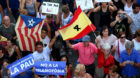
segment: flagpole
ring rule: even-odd
[[[89,20],[88,23],[91,29],[92,29],[92,33],[93,32],[95,37],[97,37],[93,30],[93,29],[90,23],[89,24]],[[84,12],[85,16],[89,17],[85,14]],[[86,20],[88,20],[87,17]]]

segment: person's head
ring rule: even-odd
[[[68,14],[70,12],[69,7],[68,5],[63,5],[62,8],[62,12],[66,14]]]
[[[84,46],[89,46],[90,38],[90,36],[86,35],[82,38],[82,42],[84,43]]]
[[[86,70],[84,65],[82,64],[77,64],[76,68],[75,69],[75,74],[76,76],[83,75],[86,73]]]
[[[41,33],[41,38],[44,39],[47,35],[47,30],[48,29],[42,28]]]
[[[103,2],[101,3],[102,7],[106,7],[108,3],[107,2]]]
[[[140,29],[136,30],[135,34],[138,41],[140,41]]]
[[[7,69],[7,66],[11,63],[7,60],[9,59],[4,59],[3,64],[4,69]]]
[[[47,21],[49,25],[53,20],[53,15],[52,14],[48,14],[47,17]]]
[[[41,53],[43,50],[43,43],[41,41],[37,41],[36,44],[36,48],[37,52]]]
[[[103,37],[107,36],[110,36],[111,32],[110,34],[109,29],[107,26],[105,26],[103,27],[102,28],[100,33],[101,37],[105,36]]]
[[[60,60],[66,62],[66,65],[69,65],[68,61],[68,57],[66,55],[62,55]]]
[[[110,76],[116,77],[114,76],[116,76],[118,71],[118,67],[115,65],[114,65],[109,68],[109,72]]]
[[[108,56],[110,53],[111,45],[108,43],[106,43],[102,45],[102,50],[104,54],[104,56]]]
[[[131,41],[127,41],[125,44],[126,52],[129,54],[133,53],[132,52],[132,50],[134,46]]]
[[[7,41],[7,46],[12,47],[10,46],[16,45],[16,40],[12,39],[11,39]]]
[[[135,14],[139,13],[140,9],[140,6],[137,4],[133,4],[132,7],[134,15]]]
[[[8,26],[6,27],[10,26],[10,20],[9,16],[4,16],[4,18],[3,18],[5,26]]]
[[[123,42],[124,42],[126,38],[125,32],[119,32],[118,37],[122,43]]]

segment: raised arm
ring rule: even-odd
[[[57,31],[55,31],[55,35],[51,41],[49,45],[50,50],[51,49],[56,40],[56,39],[59,35],[59,32]]]
[[[46,20],[45,23],[46,21],[46,26],[48,31],[47,32],[48,37],[51,39],[51,29],[48,23],[47,18]]]
[[[18,57],[19,60],[21,58],[21,54],[19,49],[16,45],[16,50]]]
[[[124,5],[126,4],[126,0],[121,0]]]
[[[34,0],[35,10],[37,15],[38,10],[37,3],[37,2],[38,1]]]
[[[68,41],[66,41],[67,44],[69,48],[73,48],[72,44]]]

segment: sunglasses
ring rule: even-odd
[[[119,37],[122,38],[127,38],[125,36],[123,37]]]

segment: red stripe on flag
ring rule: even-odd
[[[36,44],[36,40],[33,34],[34,32],[35,27],[34,26],[31,30],[31,34],[30,35],[32,38],[34,42],[34,44]]]
[[[22,30],[21,29],[23,25],[23,20],[20,16],[20,20],[19,23],[20,21],[18,28],[17,28],[20,38],[23,49],[24,52],[26,49],[25,41],[22,33],[21,34]]]
[[[60,30],[72,25],[78,18],[80,14],[82,11],[80,7],[78,7],[74,14],[74,15],[70,23],[65,26],[63,26],[63,27],[58,30]]]
[[[36,32],[38,42],[39,41],[40,41],[39,33],[38,32],[42,24],[42,20],[39,24],[39,26]]]
[[[25,38],[26,36],[29,44],[29,48],[30,50],[28,51],[33,51],[31,40],[28,35],[29,34],[28,31],[29,31],[27,26],[26,25],[24,29],[25,33]]]
[[[96,28],[95,27],[92,23],[90,28],[89,24],[83,31],[82,31],[78,34],[76,34],[78,35],[72,38],[67,39],[67,40],[71,40],[78,39],[90,33],[92,30],[93,29],[94,32]],[[92,29],[91,28],[92,26]]]

